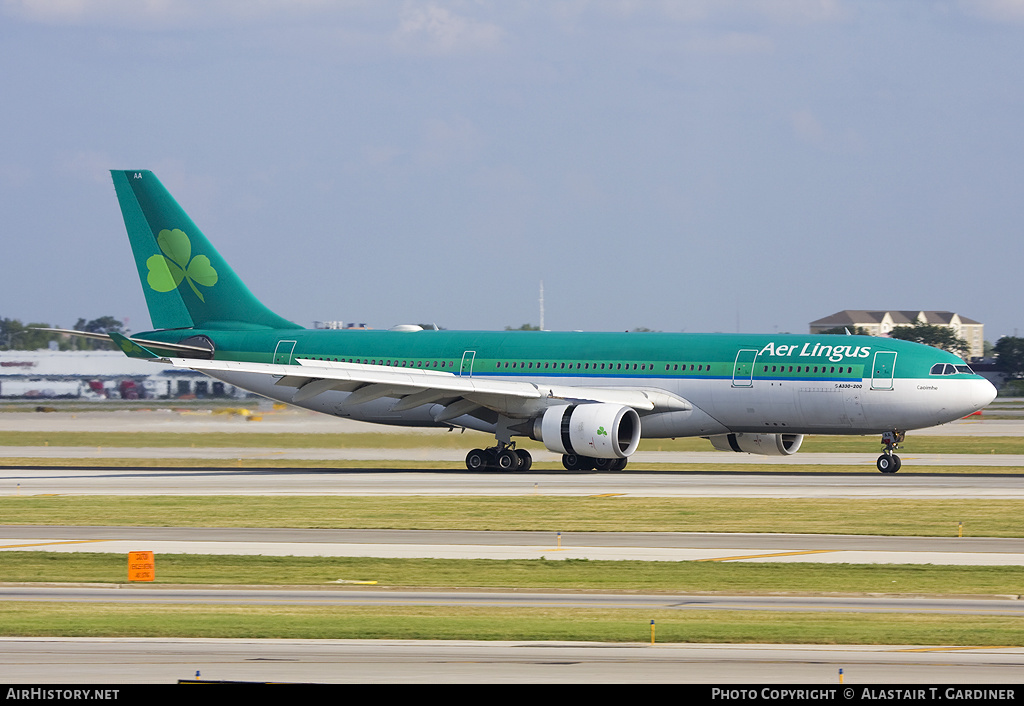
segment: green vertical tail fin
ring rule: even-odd
[[[112,177],[154,328],[297,329],[301,327],[275,314],[254,296],[155,176],[147,170],[114,170]]]

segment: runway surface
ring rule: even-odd
[[[98,552],[121,553],[146,549],[161,554],[175,553],[286,556],[334,556],[404,558],[505,559],[680,561],[753,562],[880,563],[962,565],[1024,565],[1024,541],[1018,539],[897,537],[825,535],[585,532],[580,533],[383,530],[321,530],[192,528],[0,526],[0,551]]]
[[[201,459],[237,461],[241,463],[249,461],[395,461],[396,465],[407,462],[463,463],[468,450],[455,450],[435,448],[386,449],[356,448],[330,449],[321,448],[279,449],[240,447],[211,448],[113,447],[2,446],[0,450],[0,458],[75,459]],[[633,471],[668,464],[699,465],[786,465],[858,466],[869,472],[877,472],[874,465],[879,453],[801,453],[787,458],[715,451],[682,452],[664,451],[638,451],[629,458],[629,469]],[[953,467],[968,466],[1024,468],[1024,454],[906,454],[901,454],[904,473],[914,473],[914,467]],[[561,456],[547,451],[539,450],[531,452],[535,463],[561,464]]]
[[[33,446],[0,446],[0,458],[79,459],[209,459],[237,461],[241,466],[247,461],[373,461],[462,463],[470,447],[491,444],[490,436],[472,432],[464,436],[465,449],[430,448],[428,439],[450,435],[442,429],[393,427],[366,423],[295,410],[267,412],[259,422],[246,422],[243,417],[194,411],[154,410],[38,414],[21,412],[0,413],[0,431],[83,432],[154,432],[198,435],[214,432],[253,435],[264,433],[301,433],[312,439],[325,435],[400,433],[426,439],[424,448],[310,448],[290,449],[241,447],[229,448],[193,447],[175,448],[144,448]],[[864,453],[799,453],[789,458],[714,451],[708,443],[706,451],[681,452],[639,451],[629,458],[630,470],[655,469],[666,464],[705,465],[857,465],[872,474],[879,447],[875,437],[863,437]],[[1024,468],[1024,454],[914,454],[901,452],[904,473],[912,473],[915,466],[983,466]],[[1024,436],[1024,420],[992,420],[974,417],[909,434],[924,436]],[[532,451],[536,463],[560,463],[560,456],[543,449]]]
[[[173,587],[114,584],[96,587],[0,585],[0,600],[8,603],[25,602],[93,603],[138,605],[159,604],[267,606],[279,605],[331,607],[360,606],[388,607],[405,606],[578,609],[700,611],[712,610],[835,613],[913,613],[988,616],[1024,616],[1024,602],[1013,597],[950,597],[782,596],[778,595],[734,596],[729,595],[600,593],[577,592],[448,590],[441,591],[385,589],[246,587]]]
[[[0,683],[172,683],[181,679],[226,680],[297,682],[408,684],[433,683],[536,683],[818,684],[837,689],[832,701],[862,695],[862,684],[1019,684],[1024,648],[929,648],[897,646],[738,645],[716,644],[686,645],[543,642],[305,640],[101,639],[0,638]],[[839,669],[843,669],[843,683],[839,684]],[[844,698],[844,688],[855,690]]]

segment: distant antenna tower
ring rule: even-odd
[[[544,287],[542,279],[540,282],[539,297],[539,307],[540,313],[539,330],[545,330],[544,301]]]

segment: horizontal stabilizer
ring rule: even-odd
[[[130,341],[145,347],[188,354],[199,354],[209,357],[210,349],[191,345],[176,343],[171,343],[132,337],[125,337]],[[82,331],[71,329],[33,327],[32,330],[46,331],[107,342],[116,342],[113,337],[114,333],[98,333]]]
[[[110,332],[109,337],[128,357],[154,360],[160,357],[145,347],[117,332]]]

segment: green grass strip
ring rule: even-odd
[[[82,525],[181,527],[250,527],[483,530],[697,532],[748,532],[957,537],[959,521],[967,537],[1020,537],[1024,531],[1020,518],[1024,515],[1024,500],[880,498],[836,499],[798,498],[674,498],[611,496],[567,497],[534,494],[518,496],[286,496],[0,496],[0,516],[4,524]]]
[[[136,448],[254,448],[287,449],[321,448],[330,449],[357,448],[380,448],[403,449],[413,448],[470,449],[477,445],[494,445],[493,437],[475,432],[463,434],[449,433],[439,430],[429,433],[367,433],[345,434],[297,433],[264,433],[258,432],[210,432],[180,433],[149,431],[127,432],[12,432],[0,431],[0,446],[43,446],[97,448]],[[544,448],[538,444],[533,448]]]
[[[510,608],[354,607],[162,605],[133,605],[62,603],[36,604],[8,603],[0,607],[0,634],[14,636],[349,639],[571,640],[649,643],[651,620],[655,620],[657,643],[861,644],[913,644],[979,646],[1016,646],[1024,644],[1024,619],[1012,617],[900,614],[789,613],[750,611],[703,611]]]
[[[1018,595],[1022,590],[1020,566],[886,565],[864,564],[673,562],[615,561],[578,559],[554,560],[558,552],[538,549],[538,558],[529,560],[437,559],[403,559],[360,557],[326,557],[159,554],[156,558],[156,584],[219,584],[297,586],[325,586],[343,582],[375,582],[378,587],[488,588],[549,590],[665,592],[774,593],[839,593],[959,595]],[[119,584],[127,581],[127,555],[114,553],[62,553],[39,551],[5,551],[0,562],[0,582],[58,582]]]

